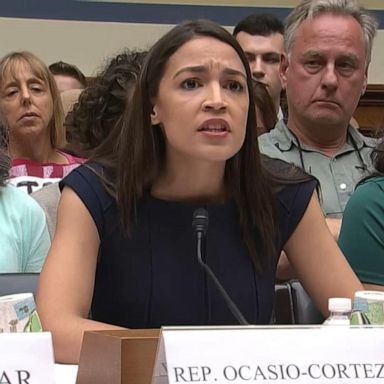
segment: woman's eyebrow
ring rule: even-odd
[[[197,65],[195,66],[188,66],[184,67],[177,71],[173,77],[175,78],[181,74],[185,72],[199,73],[203,73],[208,71],[207,67],[203,65]]]
[[[195,66],[190,66],[184,67],[177,71],[175,75],[173,77],[175,78],[180,75],[180,74],[185,72],[200,73],[208,72],[208,70],[207,66],[201,65],[197,65]],[[226,74],[231,75],[236,75],[241,76],[246,79],[246,76],[242,71],[227,67],[222,71]]]
[[[36,83],[44,84],[44,81],[36,76],[32,76],[26,80],[27,84]],[[12,86],[17,86],[20,82],[21,81],[15,78],[12,78],[12,79],[5,83],[5,84],[4,88]]]

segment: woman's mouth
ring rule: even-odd
[[[224,120],[220,119],[212,119],[207,121],[206,121],[199,127],[198,131],[207,133],[218,134],[226,133],[230,131],[228,123]]]

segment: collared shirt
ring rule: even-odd
[[[283,121],[279,121],[273,130],[258,137],[259,143],[260,151],[269,157],[281,159],[294,164],[300,167],[317,178],[320,183],[320,200],[325,215],[341,215],[345,208],[347,202],[353,192],[356,185],[359,181],[373,171],[373,167],[370,155],[371,151],[376,145],[376,139],[366,137],[350,126],[348,129],[348,138],[346,143],[333,156],[329,156],[314,148],[302,143],[298,145],[296,137],[291,132]],[[352,140],[355,142],[357,150],[355,149]]]

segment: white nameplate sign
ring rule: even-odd
[[[289,383],[321,384],[326,383],[359,384],[376,382],[384,383],[384,327],[366,328],[337,326],[317,327],[292,327],[163,327],[154,370],[153,384],[200,383],[206,384]]]
[[[54,356],[53,351],[51,334],[47,332],[38,332],[34,333],[0,333],[0,384],[55,384]]]

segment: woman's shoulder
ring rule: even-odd
[[[90,183],[96,183],[96,184],[100,183],[100,178],[103,177],[104,172],[104,168],[98,163],[94,162],[85,162],[71,171],[69,174],[60,181],[60,189],[62,189],[64,185],[75,183],[81,180],[85,180]]]
[[[70,188],[79,196],[86,206],[96,205],[101,206],[103,210],[108,208],[114,201],[113,195],[114,197],[113,187],[108,178],[104,167],[99,163],[93,161],[91,162],[86,162],[75,169],[63,179],[59,183],[60,190],[63,190],[65,186]]]
[[[304,213],[314,192],[316,191],[317,185],[317,181],[313,179],[308,179],[310,180],[299,181],[295,183],[291,183],[282,185],[274,191],[274,195],[277,202],[277,208],[280,214],[289,217],[292,215],[301,217]]]
[[[313,181],[317,182],[317,179],[313,176],[307,173],[297,166],[296,165],[280,159],[272,158],[262,154],[261,159],[262,165],[269,177],[276,186],[284,186],[294,184],[298,184],[309,181],[313,182]]]
[[[66,186],[71,187],[78,195],[82,194],[86,195],[91,192],[97,195],[102,199],[110,199],[108,188],[108,179],[105,174],[105,170],[103,166],[96,162],[86,162],[73,170],[64,178],[59,182],[59,186],[61,191]]]
[[[278,230],[280,237],[280,249],[286,243],[302,218],[307,208],[312,196],[318,185],[318,181],[312,176],[307,174],[297,167],[284,161],[270,158],[266,156],[262,156],[262,163],[270,182],[272,191],[275,201],[276,212],[278,221]]]
[[[106,224],[106,215],[113,215],[112,211],[115,206],[115,199],[113,193],[113,188],[108,189],[110,184],[106,175],[105,167],[104,167],[99,163],[91,161],[93,162],[87,162],[73,170],[70,174],[60,181],[60,189],[62,190],[66,187],[70,188],[77,196],[88,210],[96,225],[99,233],[100,238],[103,238]]]
[[[273,159],[263,155],[262,158],[262,163],[264,168],[271,183],[273,192],[277,199],[285,206],[290,206],[293,201],[297,200],[297,195],[311,196],[318,186],[318,180],[312,176],[306,173],[300,168],[288,162],[278,159]]]

